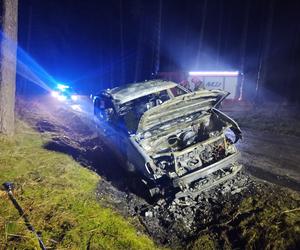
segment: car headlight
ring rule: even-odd
[[[64,90],[71,88],[67,85],[63,84],[57,84],[57,88],[62,91],[66,91]]]
[[[71,99],[74,101],[77,101],[78,100],[78,96],[76,95],[71,95]]]
[[[53,97],[57,98],[59,95],[60,94],[56,91],[52,91],[51,94]]]
[[[66,96],[62,95],[58,95],[57,98],[59,101],[64,101],[68,98]]]

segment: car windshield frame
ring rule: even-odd
[[[175,86],[175,87],[163,90],[143,96],[130,101],[125,103],[121,105],[120,106],[119,110],[123,110],[127,108],[127,109],[126,113],[122,113],[118,112],[120,117],[121,117],[124,122],[125,126],[129,132],[134,133],[137,131],[139,123],[141,118],[145,112],[152,108],[160,105],[167,101],[172,99],[177,96],[172,93],[171,89],[177,88],[181,91],[183,92],[179,95],[182,95],[188,93],[189,91],[185,89],[178,86]],[[162,97],[166,97],[166,95],[168,95],[167,99]]]

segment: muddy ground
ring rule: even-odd
[[[300,138],[295,136],[278,134],[274,135],[273,133],[257,131],[253,129],[248,129],[244,131],[244,140],[238,144],[238,147],[242,153],[241,161],[246,168],[248,172],[257,177],[276,184],[288,187],[295,190],[300,191]]]
[[[112,148],[95,127],[89,103],[85,101],[83,110],[73,110],[70,106],[56,102],[47,96],[36,100],[22,100],[16,105],[20,118],[29,122],[39,131],[51,137],[51,141],[45,144],[45,148],[70,155],[84,166],[95,170],[104,179],[99,182],[96,194],[100,202],[117,210],[125,216],[132,216],[138,219],[137,226],[146,232],[160,245],[175,248],[202,248],[221,249],[268,248],[277,247],[294,249],[300,242],[299,196],[300,186],[300,137],[283,135],[259,131],[249,128],[244,131],[244,139],[238,146],[242,153],[242,162],[245,167],[235,178],[224,183],[209,191],[203,193],[195,200],[159,200],[154,203],[145,200],[143,190],[136,178],[122,169],[121,163]],[[289,216],[296,212],[296,217],[291,220]],[[285,227],[293,227],[292,232],[288,231]],[[286,242],[279,241],[283,237],[287,238]],[[272,227],[274,223],[279,226]],[[281,233],[281,238],[276,236]]]

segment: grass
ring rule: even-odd
[[[220,212],[224,220],[217,225],[210,227],[209,230],[203,230],[195,241],[190,246],[191,249],[278,249],[298,249],[300,242],[300,197],[299,193],[284,188],[280,188],[269,184],[261,184],[261,188],[254,194],[244,199],[237,206],[232,214],[232,204],[226,204]]]
[[[243,213],[253,211],[259,211],[246,218],[239,223],[239,227],[245,240],[247,249],[255,248],[268,249],[290,249],[297,248],[297,246],[300,242],[300,212],[299,204],[300,202],[299,195],[293,192],[277,192],[271,191],[267,194],[259,194],[244,200],[239,208],[238,212]]]
[[[35,229],[41,232],[43,240],[48,249],[153,249],[158,248],[149,238],[135,228],[133,219],[123,217],[111,209],[102,207],[96,200],[94,192],[100,177],[93,172],[82,167],[69,156],[60,153],[48,151],[42,147],[49,139],[34,131],[25,124],[18,120],[16,136],[9,139],[0,135],[0,185],[6,181],[13,181],[15,185],[15,196],[24,209]],[[0,249],[39,249],[38,243],[32,232],[28,231],[18,213],[4,191],[0,191]]]

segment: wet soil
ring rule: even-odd
[[[242,162],[245,167],[236,177],[203,193],[195,200],[189,199],[178,199],[149,201],[146,197],[143,185],[136,176],[129,173],[122,168],[122,160],[104,135],[96,128],[91,113],[73,111],[69,105],[58,103],[50,98],[46,97],[37,100],[25,101],[19,100],[17,107],[18,113],[21,119],[25,120],[50,139],[45,145],[46,149],[62,152],[71,156],[84,166],[96,171],[102,178],[98,185],[96,192],[97,197],[102,205],[111,207],[127,217],[135,217],[138,221],[137,226],[146,232],[160,245],[175,248],[182,248],[243,249],[249,247],[249,238],[253,247],[259,248],[268,246],[268,242],[272,242],[272,238],[264,239],[258,227],[254,235],[247,236],[256,225],[265,223],[261,217],[266,213],[265,206],[276,206],[279,200],[283,205],[274,211],[275,217],[281,218],[281,209],[292,210],[299,207],[300,199],[289,198],[289,191],[286,187],[299,191],[300,172],[298,163],[300,155],[299,151],[300,141],[299,137],[274,137],[274,135],[263,132],[259,133],[249,129],[244,132],[244,140],[238,146],[242,153]],[[292,242],[288,245],[292,250],[297,245],[300,234],[289,236]],[[89,106],[83,110],[92,110]]]
[[[244,140],[237,145],[242,154],[241,160],[243,164],[251,174],[257,177],[295,190],[300,191],[300,137],[288,135],[268,133],[268,132],[255,131],[254,129],[247,129],[243,131]]]
[[[217,227],[220,221],[229,220],[236,210],[242,199],[252,194],[256,188],[251,178],[246,173],[242,172],[237,175],[236,179],[228,181],[218,186],[207,192],[203,192],[195,201],[189,198],[181,199],[176,199],[167,201],[161,199],[152,204],[147,202],[142,198],[131,193],[124,193],[114,188],[104,181],[99,183],[97,190],[97,196],[99,200],[111,207],[115,208],[126,216],[136,216],[146,232],[158,243],[173,248],[183,248],[196,240],[200,233],[210,227]],[[223,208],[227,204],[233,204],[230,214],[222,212]]]

